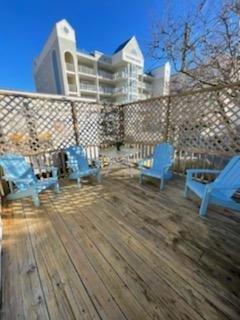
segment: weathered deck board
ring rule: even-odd
[[[97,184],[93,181],[85,182],[81,190],[74,184],[64,183],[61,193],[57,196],[49,190],[41,195],[42,206],[37,210],[28,199],[6,204],[3,209],[4,236],[3,241],[3,265],[2,274],[3,284],[1,318],[6,319],[157,319],[199,320],[240,319],[240,215],[211,206],[207,219],[200,219],[197,213],[199,204],[197,200],[187,200],[182,197],[183,180],[177,178],[169,182],[163,192],[159,192],[158,185],[152,180],[148,180],[140,186],[136,177],[130,180],[126,174],[117,173],[104,179],[103,184]]]
[[[3,295],[2,308],[2,316],[7,315],[7,318],[12,319],[18,318],[19,319],[32,319],[36,318],[45,319],[49,319],[46,303],[42,289],[34,254],[28,230],[25,219],[22,219],[22,209],[21,202],[15,202],[5,208],[6,215],[4,218],[4,248],[2,278]]]

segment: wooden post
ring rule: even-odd
[[[71,103],[71,109],[73,124],[74,133],[75,137],[76,145],[79,145],[80,144],[80,140],[79,131],[77,115],[75,107],[75,105],[74,101],[69,102]]]
[[[169,138],[170,122],[170,114],[171,102],[171,98],[172,97],[168,96],[167,104],[166,117],[166,126],[164,136],[164,141],[167,142],[168,142],[170,137]]]

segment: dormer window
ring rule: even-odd
[[[63,27],[63,31],[67,34],[70,32],[68,28],[65,26]]]

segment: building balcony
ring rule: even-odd
[[[90,60],[95,61],[95,58],[93,54],[89,52],[84,49],[81,49],[77,48],[77,55],[81,57],[82,55],[85,59],[86,58]]]
[[[94,69],[87,66],[81,65],[78,66],[78,70],[81,74],[82,73],[93,76],[94,74],[96,77],[96,73]]]
[[[99,58],[98,62],[99,61],[101,63],[107,64],[111,64],[112,62],[112,61],[111,57],[110,57],[103,55]]]
[[[72,92],[77,92],[77,86],[74,84],[68,84],[69,91]]]
[[[70,63],[66,63],[66,70],[71,72],[75,72],[74,64]]]
[[[127,72],[123,71],[115,73],[113,78],[116,80],[120,79],[124,79],[128,78],[128,76]]]
[[[117,87],[115,88],[114,89],[113,94],[115,95],[128,94],[128,88],[126,87]]]
[[[114,79],[113,74],[110,73],[105,71],[98,71],[98,77],[110,80],[113,80]]]
[[[80,82],[80,90],[87,91],[97,92],[97,86],[93,84],[84,83]]]
[[[113,94],[114,90],[114,88],[110,87],[99,87],[99,93],[104,94]]]

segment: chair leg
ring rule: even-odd
[[[54,190],[56,193],[60,193],[60,190],[59,183],[56,183],[54,187]]]
[[[207,211],[208,204],[210,199],[210,193],[207,187],[206,187],[202,200],[199,212],[199,214],[202,218],[203,217],[206,215]]]
[[[40,206],[40,202],[39,195],[37,194],[33,194],[32,199],[35,206],[38,207]]]
[[[98,172],[97,177],[96,175],[98,183],[101,183],[101,179],[102,180],[100,172]]]
[[[164,186],[164,181],[163,177],[160,181],[160,190],[163,190]]]
[[[187,185],[187,182],[185,185],[184,193],[184,197],[187,198],[188,197],[188,193],[189,189]]]
[[[78,187],[81,188],[81,179],[79,177],[77,180]]]
[[[144,175],[140,174],[140,184],[144,183],[143,182],[143,176]]]
[[[206,216],[208,204],[208,201],[209,203],[208,199],[203,199],[201,203],[200,209],[199,211],[199,215],[202,217]]]

